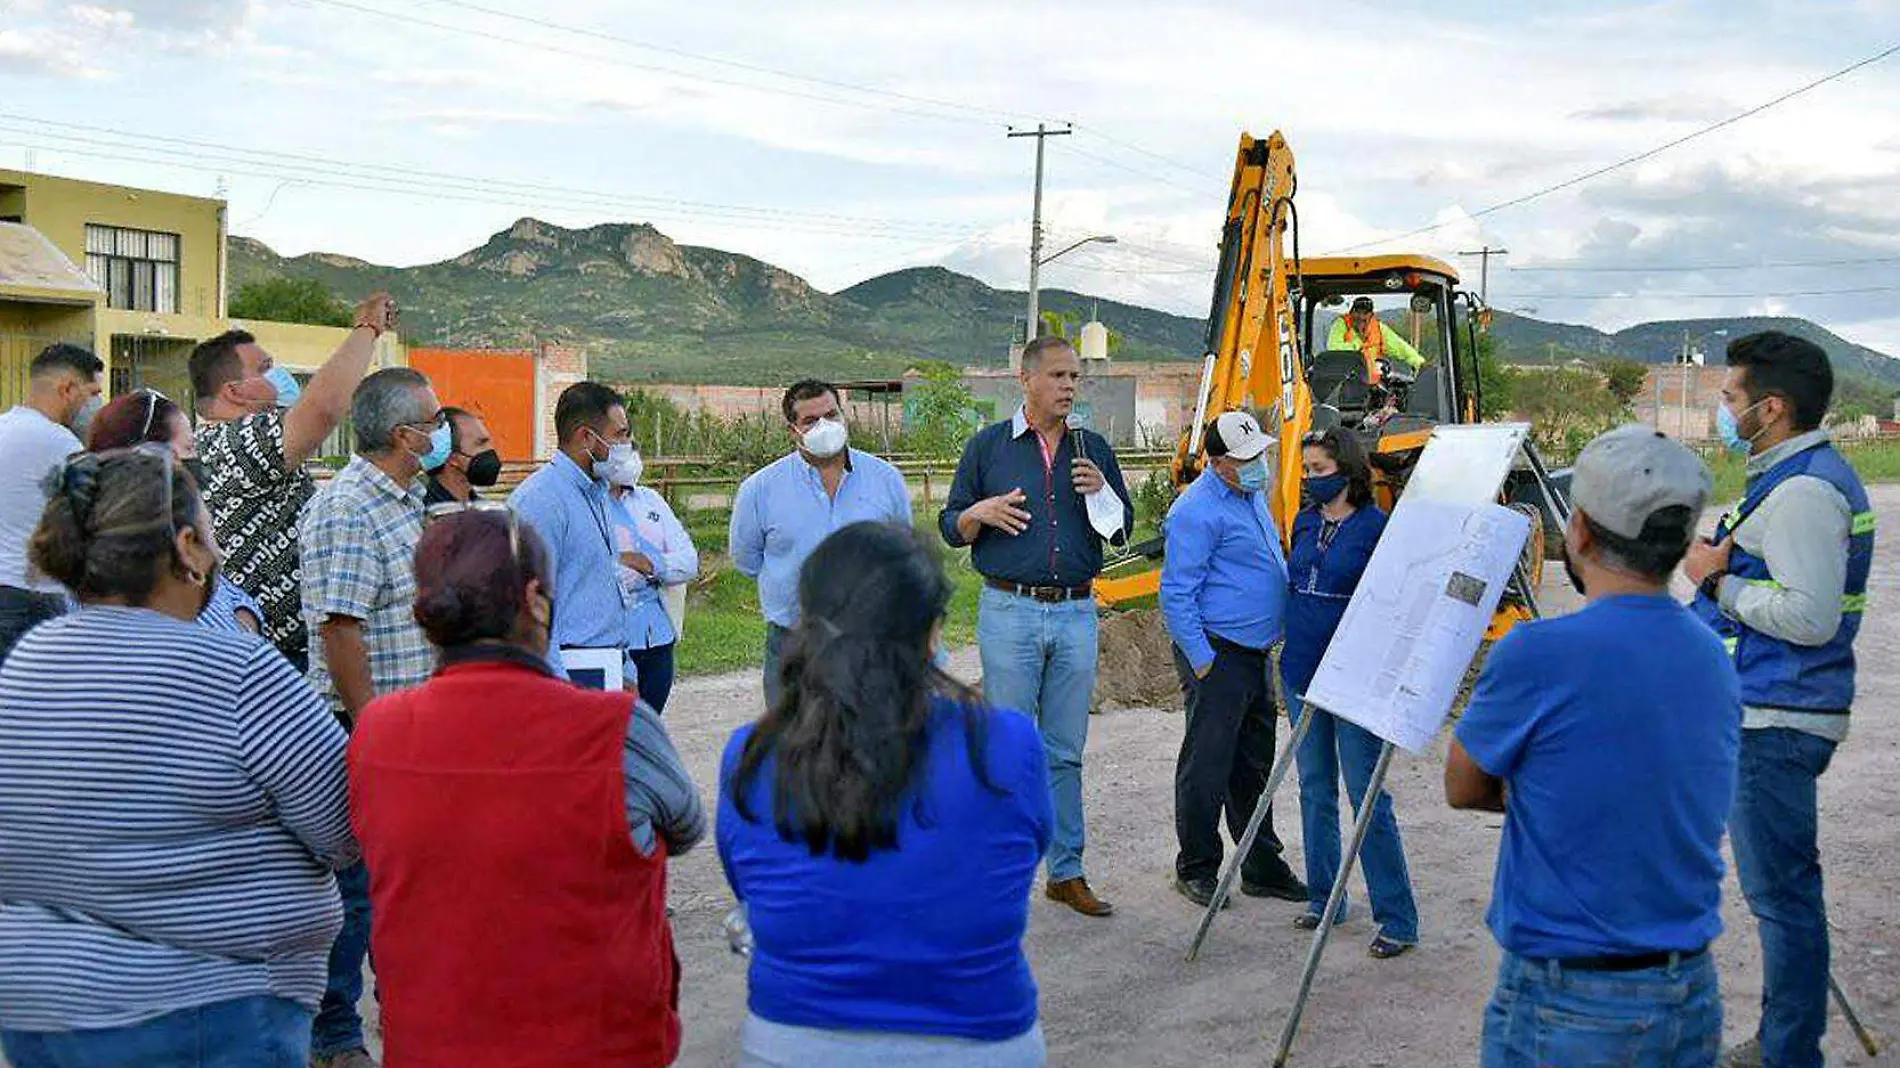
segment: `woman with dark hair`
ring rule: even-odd
[[[313,1015],[324,988],[326,958],[342,922],[333,869],[353,863],[358,850],[347,821],[344,731],[293,667],[268,643],[196,626],[220,567],[209,518],[192,480],[164,447],[71,457],[49,480],[49,501],[29,550],[36,567],[74,593],[81,607],[27,633],[0,670],[0,1011],[0,1043],[14,1068],[108,1065],[302,1067],[308,1063]]]
[[[119,397],[103,407],[92,421],[86,448],[98,452],[152,443],[169,447],[203,492],[205,481],[193,432],[183,410],[155,389],[142,389]],[[263,610],[248,593],[220,573],[213,587],[211,599],[197,621],[214,629],[242,631],[251,634],[261,634]]]
[[[1045,1063],[1035,984],[1021,944],[1027,922],[1029,889],[1054,828],[1045,760],[1036,726],[1020,713],[990,709],[933,664],[932,650],[952,589],[930,544],[906,526],[862,521],[839,529],[818,545],[799,571],[799,620],[789,633],[782,665],[783,692],[761,720],[736,732],[722,759],[718,843],[725,872],[752,929],[749,1012],[743,1033],[741,1066],[1028,1068]]]
[[[370,702],[355,730],[349,752],[352,814],[370,874],[372,947],[383,1013],[385,1064],[391,1068],[501,1068],[524,1064],[664,1067],[677,1057],[679,973],[665,908],[666,860],[689,850],[705,833],[702,804],[655,712],[629,695],[580,689],[554,676],[547,663],[553,606],[550,558],[538,537],[503,507],[437,505],[416,550],[416,621],[441,652],[441,667],[426,684]]]
[[[1309,906],[1295,925],[1308,930],[1318,927],[1341,864],[1338,787],[1342,772],[1354,810],[1366,802],[1365,793],[1381,747],[1380,739],[1352,722],[1304,705],[1303,697],[1359,583],[1387,520],[1373,502],[1371,468],[1364,448],[1353,431],[1335,428],[1307,435],[1302,441],[1303,507],[1295,519],[1288,567],[1290,591],[1280,668],[1283,693],[1293,723],[1308,714],[1316,717],[1297,751]],[[1381,789],[1363,850],[1364,871],[1377,929],[1368,953],[1379,960],[1400,956],[1418,942],[1417,912],[1390,795]],[[1344,901],[1334,923],[1347,918]]]

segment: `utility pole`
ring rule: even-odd
[[[1073,131],[1072,126],[1066,124],[1062,129],[1050,129],[1040,122],[1034,131],[1010,129],[1007,134],[1008,138],[1036,137],[1036,156],[1028,283],[1027,320],[1024,333],[1024,345],[1039,336],[1039,279],[1043,233],[1041,219],[1045,146],[1047,137],[1070,135]],[[1012,370],[1020,370],[1020,349],[1012,357]]]
[[[1491,247],[1487,244],[1480,249],[1458,252],[1460,256],[1477,256],[1481,258],[1481,272],[1480,295],[1481,301],[1488,306],[1488,275],[1489,259],[1493,256],[1503,257],[1509,254],[1508,249]]]

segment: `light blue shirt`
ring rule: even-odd
[[[686,530],[660,493],[644,486],[637,486],[613,498],[612,523],[620,552],[637,551],[652,560],[656,573],[630,595],[626,615],[626,646],[631,650],[658,648],[675,642],[678,637],[664,603],[662,592],[665,587],[689,582],[699,574],[698,554]]]
[[[854,522],[868,521],[912,523],[910,499],[902,474],[891,464],[868,453],[850,448],[845,471],[834,498],[827,495],[819,471],[796,451],[755,472],[742,483],[735,498],[729,534],[729,551],[738,570],[757,580],[763,616],[770,623],[789,628],[798,618],[797,589],[799,569],[815,547],[832,532]]]
[[[555,647],[626,648],[627,601],[617,580],[617,554],[610,520],[616,509],[604,482],[588,477],[568,455],[558,452],[550,462],[523,482],[508,502],[520,519],[537,532],[552,559],[554,608],[552,643]]]
[[[1287,591],[1287,570],[1280,538],[1263,490],[1247,494],[1230,487],[1209,466],[1174,504],[1165,522],[1166,550],[1161,576],[1160,601],[1169,633],[1197,673],[1211,664],[1215,656],[1210,636],[1262,651],[1282,637]]]

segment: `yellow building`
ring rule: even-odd
[[[227,315],[226,204],[218,200],[0,169],[0,407],[11,406],[24,394],[27,365],[46,344],[64,340],[88,346],[106,362],[111,394],[150,386],[181,402],[190,396],[186,357],[198,342],[238,325],[251,331],[278,362],[303,377],[315,370],[346,337],[345,329],[229,319]],[[398,338],[385,337],[378,364],[406,363]]]

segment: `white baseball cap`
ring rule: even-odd
[[[1210,455],[1214,453],[1214,445],[1220,446],[1220,454],[1242,461],[1249,461],[1261,455],[1276,440],[1263,430],[1253,415],[1243,411],[1232,411],[1220,414],[1211,428]]]

